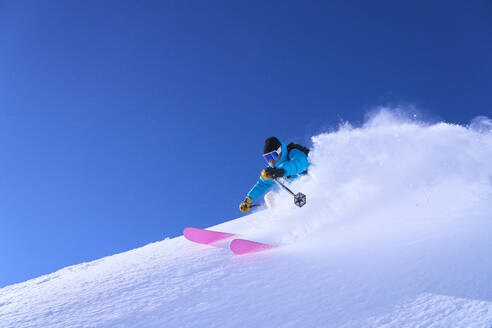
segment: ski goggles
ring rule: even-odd
[[[263,153],[263,157],[268,164],[270,161],[274,161],[280,156],[281,150],[281,145],[277,150],[264,154]]]

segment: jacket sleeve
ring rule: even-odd
[[[296,149],[292,149],[289,154],[290,160],[282,163],[277,167],[284,169],[284,176],[291,176],[300,174],[308,169],[309,164],[306,153]]]
[[[255,201],[264,194],[267,190],[271,188],[271,187],[274,183],[274,181],[270,179],[268,180],[264,179],[260,177],[256,184],[254,186],[249,192],[246,197],[249,197]]]

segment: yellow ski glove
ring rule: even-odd
[[[240,210],[240,211],[244,213],[248,212],[251,208],[251,205],[253,201],[251,198],[247,197],[246,198],[239,206]]]

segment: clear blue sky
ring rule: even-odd
[[[451,122],[467,124],[476,115],[492,115],[492,1],[244,1],[1,1],[0,6],[0,223],[0,286],[16,283],[71,265],[117,253],[180,234],[185,226],[206,227],[240,216],[238,206],[259,175],[264,138],[274,135],[286,140],[308,144],[310,136],[337,126],[340,118],[359,124],[367,111],[377,105],[413,104],[429,116]]]

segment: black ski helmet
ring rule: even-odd
[[[281,144],[278,138],[272,136],[272,137],[267,138],[265,141],[263,154],[264,154],[277,150],[281,145]]]

